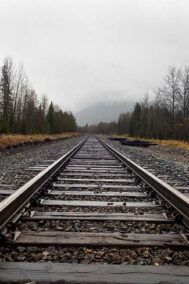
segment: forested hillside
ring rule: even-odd
[[[84,131],[100,133],[121,133],[119,134],[127,133],[132,136],[163,139],[170,139],[168,138],[176,139],[189,140],[189,66],[182,69],[172,66],[174,67],[169,67],[161,85],[155,90],[153,95],[154,99],[151,101],[149,94],[145,95],[143,100],[136,103],[133,112],[121,113],[117,122],[107,123],[102,122],[94,126],[85,126],[82,130]]]
[[[22,66],[15,66],[12,59],[10,57],[6,57],[3,62],[0,69],[0,133],[19,133],[23,134],[38,133],[61,133],[67,131],[76,131],[76,123],[75,118],[71,112],[63,111],[52,102],[49,103],[46,95],[41,96],[40,98],[30,83],[25,72],[24,71]]]

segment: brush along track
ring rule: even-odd
[[[42,172],[30,182],[0,204],[0,224],[2,233],[1,238],[2,247],[0,249],[0,280],[5,282],[34,280],[38,283],[52,283],[61,280],[67,283],[160,283],[160,281],[181,281],[178,283],[188,283],[189,275],[187,268],[189,264],[189,231],[184,224],[188,225],[188,214],[189,202],[184,196],[123,156],[118,152],[96,138],[90,138],[86,141],[83,141],[71,151]]]

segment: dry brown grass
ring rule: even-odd
[[[168,140],[151,139],[150,139],[138,137],[132,137],[127,134],[122,134],[124,135],[112,135],[115,137],[121,137],[131,139],[140,139],[153,142],[166,147],[171,147],[183,149],[189,151],[189,142],[178,140],[172,140],[174,139]]]
[[[153,141],[155,143],[162,145],[162,146],[171,147],[183,149],[189,151],[189,142],[177,140],[162,140],[154,139],[150,139],[150,141]]]
[[[0,148],[5,148],[3,147],[11,146],[28,142],[42,142],[46,140],[51,140],[51,141],[60,139],[65,138],[69,138],[78,136],[81,134],[74,132],[67,132],[69,133],[58,134],[54,134],[50,135],[46,134],[45,135],[41,134],[27,135],[22,135],[12,134],[6,135],[4,134],[0,135]]]

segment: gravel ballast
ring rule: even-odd
[[[0,248],[0,262],[8,261],[31,262],[49,262],[76,263],[91,264],[95,263],[110,264],[119,264],[165,265],[169,264],[189,266],[189,254],[187,245],[176,247],[166,245],[157,247],[159,244],[155,243],[156,247],[140,246],[115,246],[115,242],[109,247],[103,242],[100,247],[84,243],[77,246],[69,245],[55,246],[56,242],[49,245],[35,246],[31,241],[27,247],[22,246],[18,243],[7,242],[6,246]],[[143,184],[144,188],[140,188],[138,192],[143,191],[149,194],[143,198],[133,197],[125,197],[87,196],[85,197],[81,195],[75,196],[71,193],[68,197],[63,193],[64,189],[59,188],[61,193],[54,196],[47,193],[43,196],[38,197],[25,214],[29,217],[32,210],[42,212],[49,212],[53,211],[57,212],[104,213],[132,213],[145,216],[148,213],[169,213],[164,203],[159,202],[156,196],[151,196],[149,191]],[[34,232],[38,231],[64,232],[86,232],[99,233],[103,232],[112,233],[116,232],[128,234],[130,233],[163,234],[183,234],[188,233],[188,229],[181,224],[171,223],[157,223],[129,221],[103,221],[57,220],[43,220],[33,221],[22,218],[16,224],[16,234],[20,231],[29,231]],[[3,173],[1,183],[12,184],[14,189],[16,189],[35,176],[39,172],[27,170],[30,167],[37,166],[41,164],[45,164],[45,160],[55,160],[66,153],[84,138],[79,137],[66,140],[54,142],[47,145],[37,145],[30,148],[24,148],[14,153],[2,156],[0,160],[0,167]],[[187,186],[189,181],[189,175],[187,165],[180,160],[176,161],[172,159],[169,152],[165,156],[165,150],[162,148],[162,154],[157,152],[161,150],[159,146],[153,146],[147,149],[141,148],[123,146],[116,142],[105,140],[110,145],[137,163],[160,176],[167,176],[169,180],[164,180],[171,183],[176,186]],[[63,201],[81,200],[84,201],[103,201],[107,202],[106,206],[100,207],[101,204],[86,206],[86,202],[77,206],[70,206],[70,202],[63,206],[55,206],[52,201],[49,205],[46,199],[59,199]],[[135,204],[130,208],[126,203],[131,201],[151,201],[157,201],[152,204],[142,205],[143,207]],[[52,182],[44,189],[58,190],[56,183],[65,183],[57,178],[54,188]],[[116,207],[112,202],[120,201],[125,203]],[[14,228],[9,227],[8,234],[14,235]],[[133,180],[130,185],[137,185],[137,180]],[[77,185],[75,191],[82,189]],[[65,186],[65,190],[70,189]],[[117,184],[123,184],[118,181]]]
[[[96,263],[109,264],[122,264],[126,265],[130,264],[153,265],[166,265],[171,263],[173,265],[184,265],[189,266],[189,250],[183,250],[175,251],[169,248],[162,249],[162,248],[139,247],[134,249],[113,247],[112,248],[106,247],[97,248],[93,247],[49,247],[19,247],[15,248],[10,246],[11,247],[2,248],[0,251],[0,261],[17,261],[21,262],[25,261],[32,262],[45,262],[49,261],[54,262],[75,263],[92,264]]]
[[[171,185],[176,187],[179,186],[183,186],[187,187],[189,184],[189,151],[184,150],[177,148],[170,147],[158,145],[154,146],[150,146],[147,148],[134,147],[121,145],[118,141],[112,141],[108,139],[103,137],[103,140],[118,151],[141,166],[146,168],[149,171],[158,176],[163,180]]]
[[[50,142],[48,144],[44,144],[21,147],[14,150],[17,153],[6,152],[1,153],[0,164],[1,175],[0,180],[0,190],[4,184],[8,185],[12,185],[13,190],[18,188],[25,183],[35,176],[39,172],[27,170],[31,167],[46,163],[45,160],[56,160],[67,152],[77,144],[84,138],[82,137],[72,138],[68,139]]]
[[[99,232],[97,233],[103,232],[103,233],[107,232],[138,233],[150,233],[155,234],[155,233],[159,234],[170,233],[189,233],[189,229],[186,228],[181,225],[177,224],[169,224],[165,223],[156,224],[148,222],[120,221],[81,221],[77,220],[73,221],[69,220],[70,221],[54,220],[40,220],[35,222],[33,221],[29,221],[18,224],[17,229],[19,231],[28,231],[26,230],[33,231],[53,231],[76,232]]]

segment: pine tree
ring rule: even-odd
[[[46,118],[48,127],[50,133],[54,133],[54,107],[52,101],[51,101],[47,114]]]
[[[10,57],[6,57],[4,61],[4,63],[1,69],[0,88],[0,93],[1,113],[1,132],[5,132],[6,133],[10,131],[11,129],[11,123],[13,119],[13,106],[12,87],[12,60]]]

